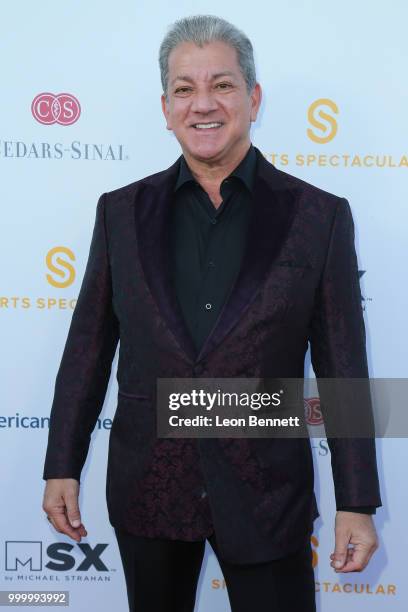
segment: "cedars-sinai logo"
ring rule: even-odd
[[[305,417],[308,425],[315,426],[323,424],[323,418],[320,406],[320,397],[311,397],[309,398],[304,398]]]
[[[42,124],[49,125],[57,123],[61,125],[70,125],[74,123],[79,119],[81,112],[80,104],[77,98],[71,94],[67,93],[61,93],[56,95],[48,92],[44,92],[37,95],[32,102],[31,109],[33,116],[36,120]]]

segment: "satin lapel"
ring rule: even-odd
[[[172,192],[177,176],[180,158],[166,170],[155,175],[143,181],[143,190],[138,195],[135,205],[135,218],[139,257],[148,287],[156,303],[159,312],[167,324],[179,345],[191,360],[195,360],[196,350],[184,319],[171,278],[170,253],[170,217],[172,198]]]
[[[218,346],[238,321],[257,293],[266,277],[273,260],[277,257],[291,226],[295,212],[296,190],[290,188],[284,177],[272,164],[267,161],[259,150],[255,147],[257,155],[257,167],[252,206],[253,210],[248,229],[246,249],[243,256],[240,272],[218,317],[196,360],[204,357]]]

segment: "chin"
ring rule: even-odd
[[[209,160],[215,158],[223,153],[224,147],[207,144],[208,145],[187,147],[188,152],[192,157],[203,160]]]

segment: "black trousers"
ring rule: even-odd
[[[190,542],[137,536],[115,529],[125,577],[130,612],[194,612],[197,586],[205,549],[205,541]],[[208,540],[217,558],[223,574],[232,612],[315,612],[315,586],[310,539],[295,553],[283,558],[257,564],[236,565],[223,561],[219,555],[214,532]]]

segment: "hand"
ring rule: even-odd
[[[51,523],[58,532],[66,534],[79,543],[82,536],[87,536],[87,531],[82,523],[78,504],[79,488],[79,484],[78,480],[71,478],[58,478],[56,479],[47,479],[44,495],[42,507],[49,518]]]
[[[333,560],[330,564],[336,572],[343,573],[358,571],[362,571],[367,565],[372,555],[378,547],[378,540],[373,520],[371,515],[355,512],[337,511],[335,521],[335,552],[329,556]],[[353,548],[348,548],[349,544],[353,545]]]

